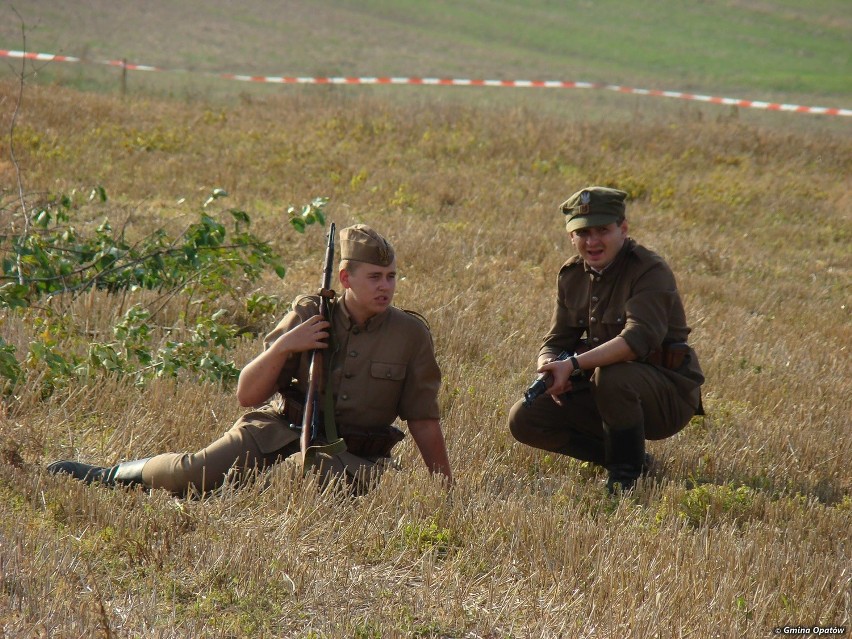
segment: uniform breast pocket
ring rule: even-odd
[[[625,317],[624,312],[617,309],[607,309],[602,315],[600,322],[601,326],[602,335],[600,335],[603,341],[607,341],[619,335],[625,327]]]
[[[376,362],[372,362],[370,371],[372,378],[379,380],[384,380],[396,382],[400,382],[405,379],[406,371],[406,365],[397,363]]]
[[[588,312],[581,309],[565,309],[562,313],[562,320],[567,328],[578,328],[584,330],[588,328],[588,324],[587,320],[588,316]]]

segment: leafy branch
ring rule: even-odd
[[[228,209],[224,215],[230,215],[232,226],[230,231],[223,222],[202,210],[197,221],[173,238],[161,227],[133,244],[127,241],[123,231],[115,233],[107,218],[87,237],[69,224],[74,205],[70,197],[60,196],[34,210],[30,227],[22,233],[13,231],[0,237],[2,260],[0,264],[0,307],[27,307],[42,298],[65,294],[78,294],[93,288],[112,292],[141,289],[180,292],[193,282],[197,291],[223,293],[223,284],[237,276],[254,282],[268,266],[282,278],[286,270],[270,247],[247,230],[251,223],[249,215],[241,209]],[[107,195],[100,189],[104,202]]]
[[[176,376],[183,370],[212,381],[228,382],[236,379],[239,370],[222,355],[235,346],[240,330],[225,320],[225,310],[212,308],[214,304],[257,281],[267,269],[284,278],[285,268],[273,248],[250,232],[251,218],[244,210],[233,208],[216,213],[207,212],[208,205],[228,195],[221,189],[215,189],[203,204],[197,219],[174,237],[161,227],[131,244],[123,230],[115,231],[107,218],[91,231],[79,232],[72,223],[80,205],[74,198],[62,194],[20,213],[29,219],[22,233],[13,225],[0,238],[0,311],[26,313],[40,332],[20,362],[13,346],[0,338],[0,388],[7,395],[28,377],[38,379],[42,396],[47,396],[73,379],[89,378],[100,372],[128,377],[139,385],[154,377]],[[84,357],[68,336],[81,333],[63,324],[74,320],[63,314],[53,315],[49,308],[35,308],[38,302],[66,296],[72,299],[93,288],[111,294],[147,290],[163,293],[160,299],[183,295],[187,308],[194,304],[199,310],[192,328],[180,330],[154,324],[157,312],[136,303],[113,327],[113,340],[86,343]],[[326,198],[317,198],[303,207],[287,209],[291,226],[302,233],[308,225],[325,222]],[[248,316],[273,313],[279,301],[273,296],[252,294],[244,302]],[[94,188],[91,199],[108,200],[103,187]],[[177,331],[185,337],[175,340],[172,335]]]

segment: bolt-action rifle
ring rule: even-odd
[[[319,400],[320,393],[325,392],[330,398],[331,388],[324,388],[325,377],[324,370],[325,357],[322,349],[313,349],[309,355],[309,375],[302,422],[300,443],[303,460],[309,460],[309,449],[315,446],[324,417],[326,422],[333,419],[333,409],[330,415],[327,409],[323,415]],[[331,222],[329,231],[322,278],[322,283],[320,291],[319,314],[323,320],[331,322],[331,302],[337,294],[331,288],[332,273],[335,248],[335,224]]]

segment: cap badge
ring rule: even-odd
[[[583,191],[580,195],[580,206],[578,206],[578,214],[583,215],[588,214],[591,197],[590,193],[587,191]]]

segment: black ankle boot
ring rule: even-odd
[[[132,486],[144,483],[142,477],[142,469],[149,458],[120,463],[112,467],[101,467],[68,460],[64,460],[51,463],[47,468],[48,472],[52,474],[67,474],[88,484],[96,482],[111,486],[119,485]]]
[[[103,474],[110,469],[107,468],[68,460],[61,460],[52,463],[47,466],[47,471],[51,474],[65,474],[69,475],[73,478],[84,482],[88,484],[98,481],[103,481]]]
[[[620,491],[624,493],[632,489],[645,468],[646,457],[645,450],[644,426],[640,424],[629,427],[616,428],[605,425],[605,466],[609,474],[606,485],[609,493],[613,494]]]

